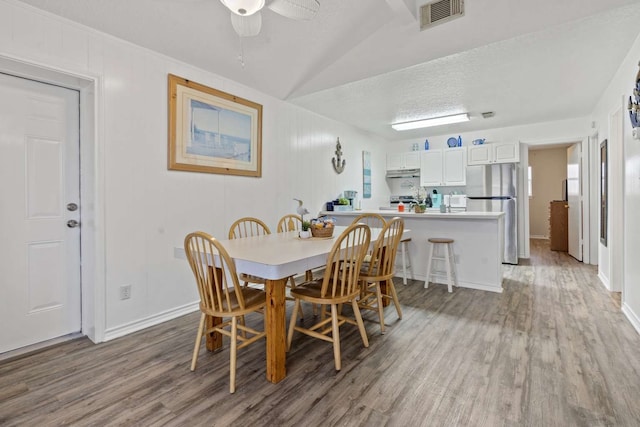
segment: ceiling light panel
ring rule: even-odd
[[[459,114],[448,116],[438,117],[414,121],[407,122],[397,123],[391,125],[394,130],[399,131],[407,130],[430,127],[448,124],[456,123],[465,122],[470,120],[468,113]]]

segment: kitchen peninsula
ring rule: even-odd
[[[412,212],[401,212],[385,210],[361,210],[359,211],[323,211],[319,214],[335,217],[338,225],[348,225],[359,215],[365,213],[377,213],[388,219],[397,216],[404,218],[406,229],[410,230],[412,239],[409,245],[409,253],[415,279],[424,281],[426,277],[426,270],[429,245],[427,239],[431,237],[447,237],[455,240],[454,247],[455,264],[458,286],[494,292],[502,292],[502,277],[503,273],[502,260],[504,236],[504,212],[456,212],[448,213],[430,212],[417,214]],[[431,282],[445,283],[445,273],[432,276]],[[396,276],[402,276],[402,266],[396,268]],[[436,265],[437,270],[443,270],[443,265]],[[401,262],[400,252],[397,258],[397,264]]]

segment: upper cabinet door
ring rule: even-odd
[[[468,147],[468,165],[476,165],[500,163],[515,163],[519,162],[519,143],[507,142],[509,143],[492,143]]]
[[[492,162],[492,152],[490,147],[490,143],[485,145],[480,145],[472,146],[468,147],[468,165],[473,165],[488,164]]]
[[[451,186],[462,186],[466,185],[466,179],[467,151],[465,147],[461,147],[457,148],[451,148],[443,150],[443,184]]]
[[[414,151],[410,152],[404,153],[404,167],[407,169],[419,169],[421,165],[420,156],[420,151]]]
[[[519,143],[496,143],[491,145],[495,146],[494,147],[494,163],[510,163],[519,162]]]
[[[437,186],[443,185],[443,154],[442,150],[428,150],[420,152],[420,185],[424,187]]]
[[[393,154],[387,154],[387,170],[397,170],[402,169],[403,163],[403,153],[395,153]]]
[[[420,151],[414,151],[410,152],[400,153],[387,154],[387,170],[417,169],[421,168],[420,167]]]

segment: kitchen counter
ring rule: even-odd
[[[321,211],[318,216],[323,216],[324,215],[333,217],[344,216],[354,217],[364,213],[373,213],[380,214],[381,216],[390,218],[398,216],[403,218],[422,219],[441,219],[445,218],[450,219],[487,219],[496,220],[505,215],[503,212],[472,212],[464,211],[445,213],[441,213],[439,210],[435,211],[428,211],[424,213],[404,212],[399,212],[395,210],[382,210],[374,209],[372,210],[336,211]]]
[[[344,211],[323,211],[318,214],[334,217],[339,225],[349,225],[356,216],[365,213],[377,213],[388,219],[398,216],[405,220],[405,228],[411,230],[412,239],[409,243],[409,252],[415,280],[426,280],[426,269],[429,245],[427,239],[433,237],[446,237],[454,239],[453,247],[458,286],[495,292],[502,292],[502,280],[503,270],[502,259],[504,240],[504,212],[459,212],[443,213],[430,211],[418,214],[411,212],[399,212],[392,210],[379,210]],[[431,283],[445,283],[447,275],[443,272],[432,275]],[[402,266],[396,264],[396,276],[402,276]],[[436,265],[436,270],[444,270],[443,265]],[[396,263],[401,263],[401,258],[398,254]],[[424,283],[417,283],[413,286],[422,286]]]

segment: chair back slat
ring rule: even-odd
[[[380,214],[374,213],[363,213],[355,218],[352,222],[352,224],[361,223],[365,224],[371,228],[383,228],[387,221]]]
[[[371,256],[371,261],[366,275],[373,276],[392,276],[395,271],[395,263],[397,251],[404,231],[404,219],[397,217],[393,217],[383,228],[374,244]]]
[[[327,258],[327,267],[324,274],[321,291],[322,298],[330,297],[334,298],[347,296],[358,292],[357,283],[363,260],[367,252],[370,241],[370,230],[368,226],[364,224],[352,224],[338,237],[331,250]]]
[[[232,224],[229,230],[228,237],[230,239],[257,236],[271,234],[269,227],[262,221],[256,218],[249,217],[245,217],[239,219]]]
[[[277,227],[277,233],[292,231],[300,231],[302,227],[302,219],[300,215],[294,214],[287,214],[282,217],[279,221]]]
[[[189,264],[194,274],[200,297],[202,311],[211,315],[228,313],[235,309],[244,309],[244,301],[238,279],[234,262],[220,242],[205,232],[195,232],[189,234],[185,237],[184,246]]]

